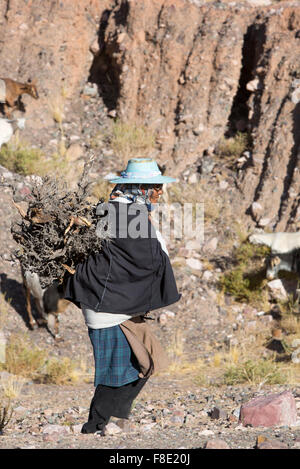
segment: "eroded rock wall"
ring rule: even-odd
[[[252,142],[252,156],[238,175],[237,182],[242,194],[242,206],[256,223],[279,229],[296,226],[294,222],[298,206],[299,176],[298,172],[300,77],[300,6],[296,3],[275,3],[268,7],[251,7],[246,3],[209,3],[198,6],[189,1],[179,0],[156,0],[151,2],[131,1],[118,2],[109,16],[103,33],[105,49],[100,59],[109,66],[115,84],[116,98],[111,105],[116,107],[120,118],[149,126],[156,133],[159,146],[159,158],[180,175],[185,168],[203,156],[204,152],[213,149],[224,135],[241,130],[250,134]],[[251,208],[253,201],[262,206],[257,217]]]
[[[75,100],[82,89],[83,84],[87,82],[90,67],[94,57],[90,48],[97,38],[102,12],[115,3],[108,0],[66,0],[62,1],[52,0],[47,1],[33,0],[0,0],[0,49],[1,77],[8,77],[18,81],[25,81],[29,78],[36,80],[40,98],[37,102],[25,95],[22,99],[26,105],[26,111],[28,136],[33,135],[53,124],[50,107],[57,101],[67,96]]]

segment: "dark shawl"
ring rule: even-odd
[[[65,298],[80,307],[81,303],[96,311],[122,313],[130,315],[134,315],[170,305],[178,301],[181,296],[178,292],[172,268],[168,256],[162,249],[151,223],[148,218],[148,212],[145,206],[140,204],[125,204],[114,202],[105,205],[109,213],[105,220],[110,233],[110,239],[103,241],[101,252],[90,255],[87,260],[77,266],[75,274],[67,279]],[[139,232],[131,232],[134,226],[140,228]]]

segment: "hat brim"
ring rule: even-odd
[[[109,181],[110,183],[119,184],[161,184],[174,182],[177,180],[176,179],[169,177],[159,175],[161,176],[157,176],[148,178],[122,178],[122,177],[111,179]]]

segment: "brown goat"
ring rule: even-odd
[[[35,99],[38,99],[39,97],[37,90],[36,85],[29,80],[25,83],[18,82],[8,78],[0,78],[0,80],[3,80],[5,84],[5,93],[4,112],[7,117],[10,118],[12,113],[15,109],[20,109],[22,104],[21,99],[22,94],[27,94],[31,96]]]

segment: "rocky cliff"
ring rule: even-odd
[[[0,30],[2,75],[18,79],[34,75],[39,84],[41,98],[38,102],[26,101],[29,121],[27,131],[33,140],[46,144],[47,132],[53,125],[48,103],[62,89],[67,90],[69,102],[68,120],[71,124],[81,117],[84,104],[81,92],[87,81],[98,84],[99,100],[120,119],[148,126],[157,138],[156,158],[179,176],[189,167],[196,169],[204,156],[209,155],[213,159],[219,158],[216,150],[221,139],[235,136],[239,131],[247,135],[249,140],[248,157],[243,165],[233,171],[237,194],[241,201],[241,210],[249,214],[249,223],[278,230],[298,228],[297,221],[299,209],[299,173],[300,67],[300,8],[297,2],[275,2],[268,6],[253,6],[251,2],[203,2],[183,0],[134,0],[98,1],[90,0],[55,2],[1,0],[0,5]]]

